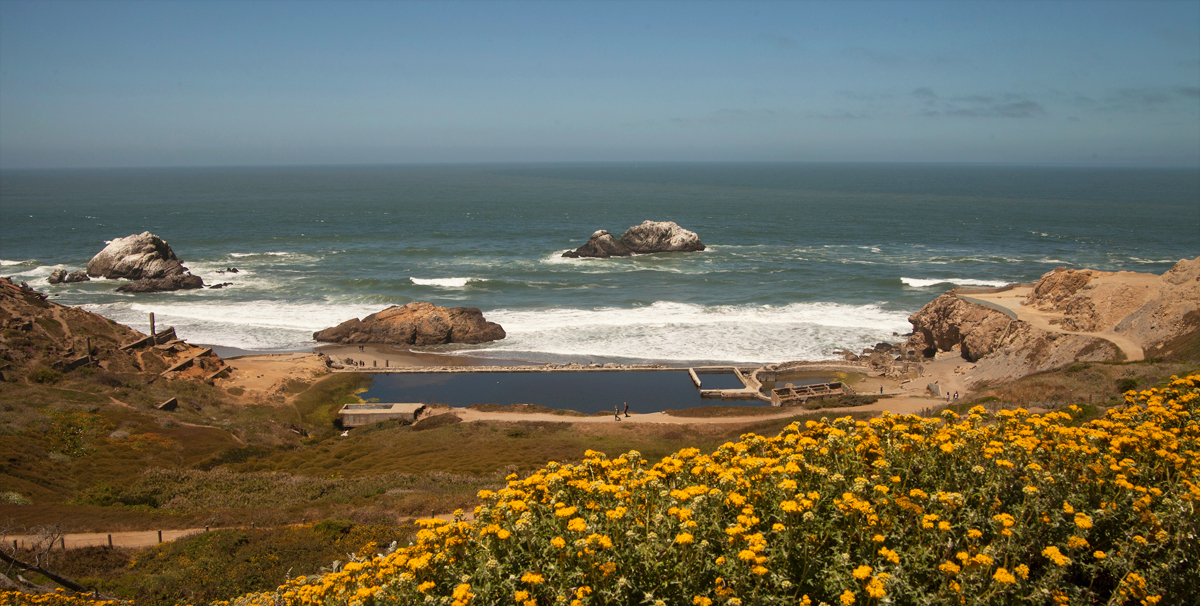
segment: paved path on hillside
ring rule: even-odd
[[[957,295],[960,299],[994,308],[998,306],[1013,312],[1018,320],[1026,322],[1038,329],[1065,334],[1079,335],[1104,339],[1114,344],[1124,353],[1127,361],[1140,361],[1144,359],[1144,352],[1141,346],[1132,340],[1110,330],[1099,332],[1082,332],[1065,330],[1060,325],[1050,323],[1055,319],[1061,320],[1064,316],[1060,313],[1042,310],[1021,304],[1032,291],[1032,287],[1018,287],[1013,289],[997,293]]]

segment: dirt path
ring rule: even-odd
[[[140,549],[210,531],[208,527],[187,529],[139,531],[128,531],[108,533],[74,533],[62,535],[61,539],[55,543],[55,549],[61,549],[64,544],[66,549],[101,546]],[[2,540],[10,546],[15,540],[18,546],[23,548],[31,546],[45,538],[39,535],[5,535]],[[401,523],[421,519],[428,519],[428,516],[413,517],[405,516],[395,519]],[[453,513],[441,513],[432,516],[439,519],[450,521],[454,519]],[[463,519],[467,521],[474,521],[474,511],[465,511]],[[226,530],[231,528],[213,528],[210,530]]]
[[[973,294],[966,296],[958,295],[964,300],[971,302],[984,301],[1007,309],[1016,314],[1017,319],[1028,323],[1036,328],[1050,332],[1086,336],[1105,339],[1117,345],[1126,356],[1127,361],[1140,361],[1144,359],[1144,352],[1140,345],[1128,338],[1117,334],[1112,330],[1097,332],[1087,332],[1069,331],[1056,324],[1052,324],[1050,320],[1061,320],[1064,314],[1046,311],[1021,304],[1032,291],[1032,287],[1019,287],[1007,291],[985,294]]]

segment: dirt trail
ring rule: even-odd
[[[1046,311],[1023,305],[1026,298],[1032,291],[1032,287],[1020,287],[998,293],[974,294],[959,297],[970,302],[974,299],[994,304],[1014,312],[1018,320],[1026,322],[1035,327],[1044,331],[1101,338],[1110,341],[1119,347],[1126,357],[1127,361],[1140,361],[1144,359],[1144,352],[1141,346],[1131,339],[1117,334],[1112,329],[1100,332],[1082,332],[1066,330],[1056,324],[1052,324],[1050,320],[1060,320],[1064,317],[1063,313]]]
[[[54,549],[61,549],[64,544],[67,549],[100,546],[110,546],[110,537],[112,547],[141,549],[185,537],[210,531],[208,528],[192,528],[188,529],[137,531],[128,531],[108,533],[74,533],[62,535],[61,542],[56,542]],[[28,547],[45,538],[38,535],[5,535],[2,540],[10,545],[15,541],[21,547]],[[414,517],[410,516],[397,517],[396,522],[407,522],[419,519],[428,519],[429,516]],[[454,513],[441,513],[432,516],[439,519],[450,521],[454,519]],[[464,511],[463,520],[474,521],[473,511]],[[232,528],[213,528],[210,530],[226,530]]]

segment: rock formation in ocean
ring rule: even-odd
[[[500,325],[486,321],[480,309],[463,307],[449,308],[439,307],[427,302],[415,302],[400,306],[394,306],[360,320],[356,319],[349,320],[337,326],[314,333],[313,337],[315,341],[351,344],[368,343],[408,344],[421,346],[451,343],[481,343],[503,339],[507,335]]]
[[[159,292],[203,288],[204,284],[200,277],[188,273],[180,275],[174,275],[156,279],[143,279],[125,283],[117,288],[117,292],[136,293]]]
[[[684,229],[672,221],[658,222],[646,220],[640,225],[630,227],[618,240],[605,230],[596,231],[585,245],[575,250],[563,253],[562,257],[573,258],[585,257],[604,258],[615,256],[628,256],[632,254],[647,254],[665,252],[691,252],[702,251],[706,249],[695,232]]]
[[[65,269],[55,269],[48,278],[48,282],[51,284],[84,282],[90,280],[87,274],[81,270],[68,273]]]
[[[606,258],[616,256],[630,256],[634,254],[622,242],[614,237],[606,230],[599,230],[594,233],[586,244],[574,251],[566,251],[562,256],[568,258],[590,257],[595,258]]]
[[[644,254],[662,252],[696,252],[706,250],[695,232],[684,229],[672,221],[657,222],[646,220],[640,225],[630,227],[621,237],[621,243],[635,253]]]
[[[110,279],[124,279],[145,283],[136,285],[127,284],[118,289],[123,292],[154,292],[158,291],[201,288],[204,282],[198,277],[190,274],[165,241],[148,232],[115,239],[89,261],[86,273],[92,277],[104,277]]]
[[[1200,258],[1182,260],[1162,276],[1144,273],[1057,269],[1042,276],[1022,304],[1057,315],[1051,322],[1066,331],[1092,334],[1069,334],[1039,328],[998,311],[963,300],[952,293],[943,294],[910,317],[914,332],[903,347],[930,358],[940,352],[958,351],[962,358],[976,364],[972,372],[973,381],[1005,381],[1083,361],[1117,361],[1126,359],[1120,348],[1102,335],[1124,338],[1142,348],[1147,357],[1167,357],[1183,353],[1193,354],[1200,345]]]

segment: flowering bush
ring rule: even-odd
[[[941,419],[888,415],[865,422],[848,419],[791,425],[775,438],[748,434],[708,455],[687,448],[652,465],[634,451],[613,459],[591,451],[579,465],[551,464],[525,478],[510,476],[506,488],[481,492],[476,522],[424,520],[414,543],[389,554],[351,562],[329,575],[296,578],[272,593],[247,595],[232,602],[238,605],[527,604],[849,604],[1179,603],[1200,575],[1197,504],[1200,495],[1200,423],[1196,421],[1200,374],[1159,389],[1126,393],[1127,405],[1089,423],[1074,427],[1073,409],[1041,415],[1018,410],[989,415],[979,406],[963,418],[947,410]]]

